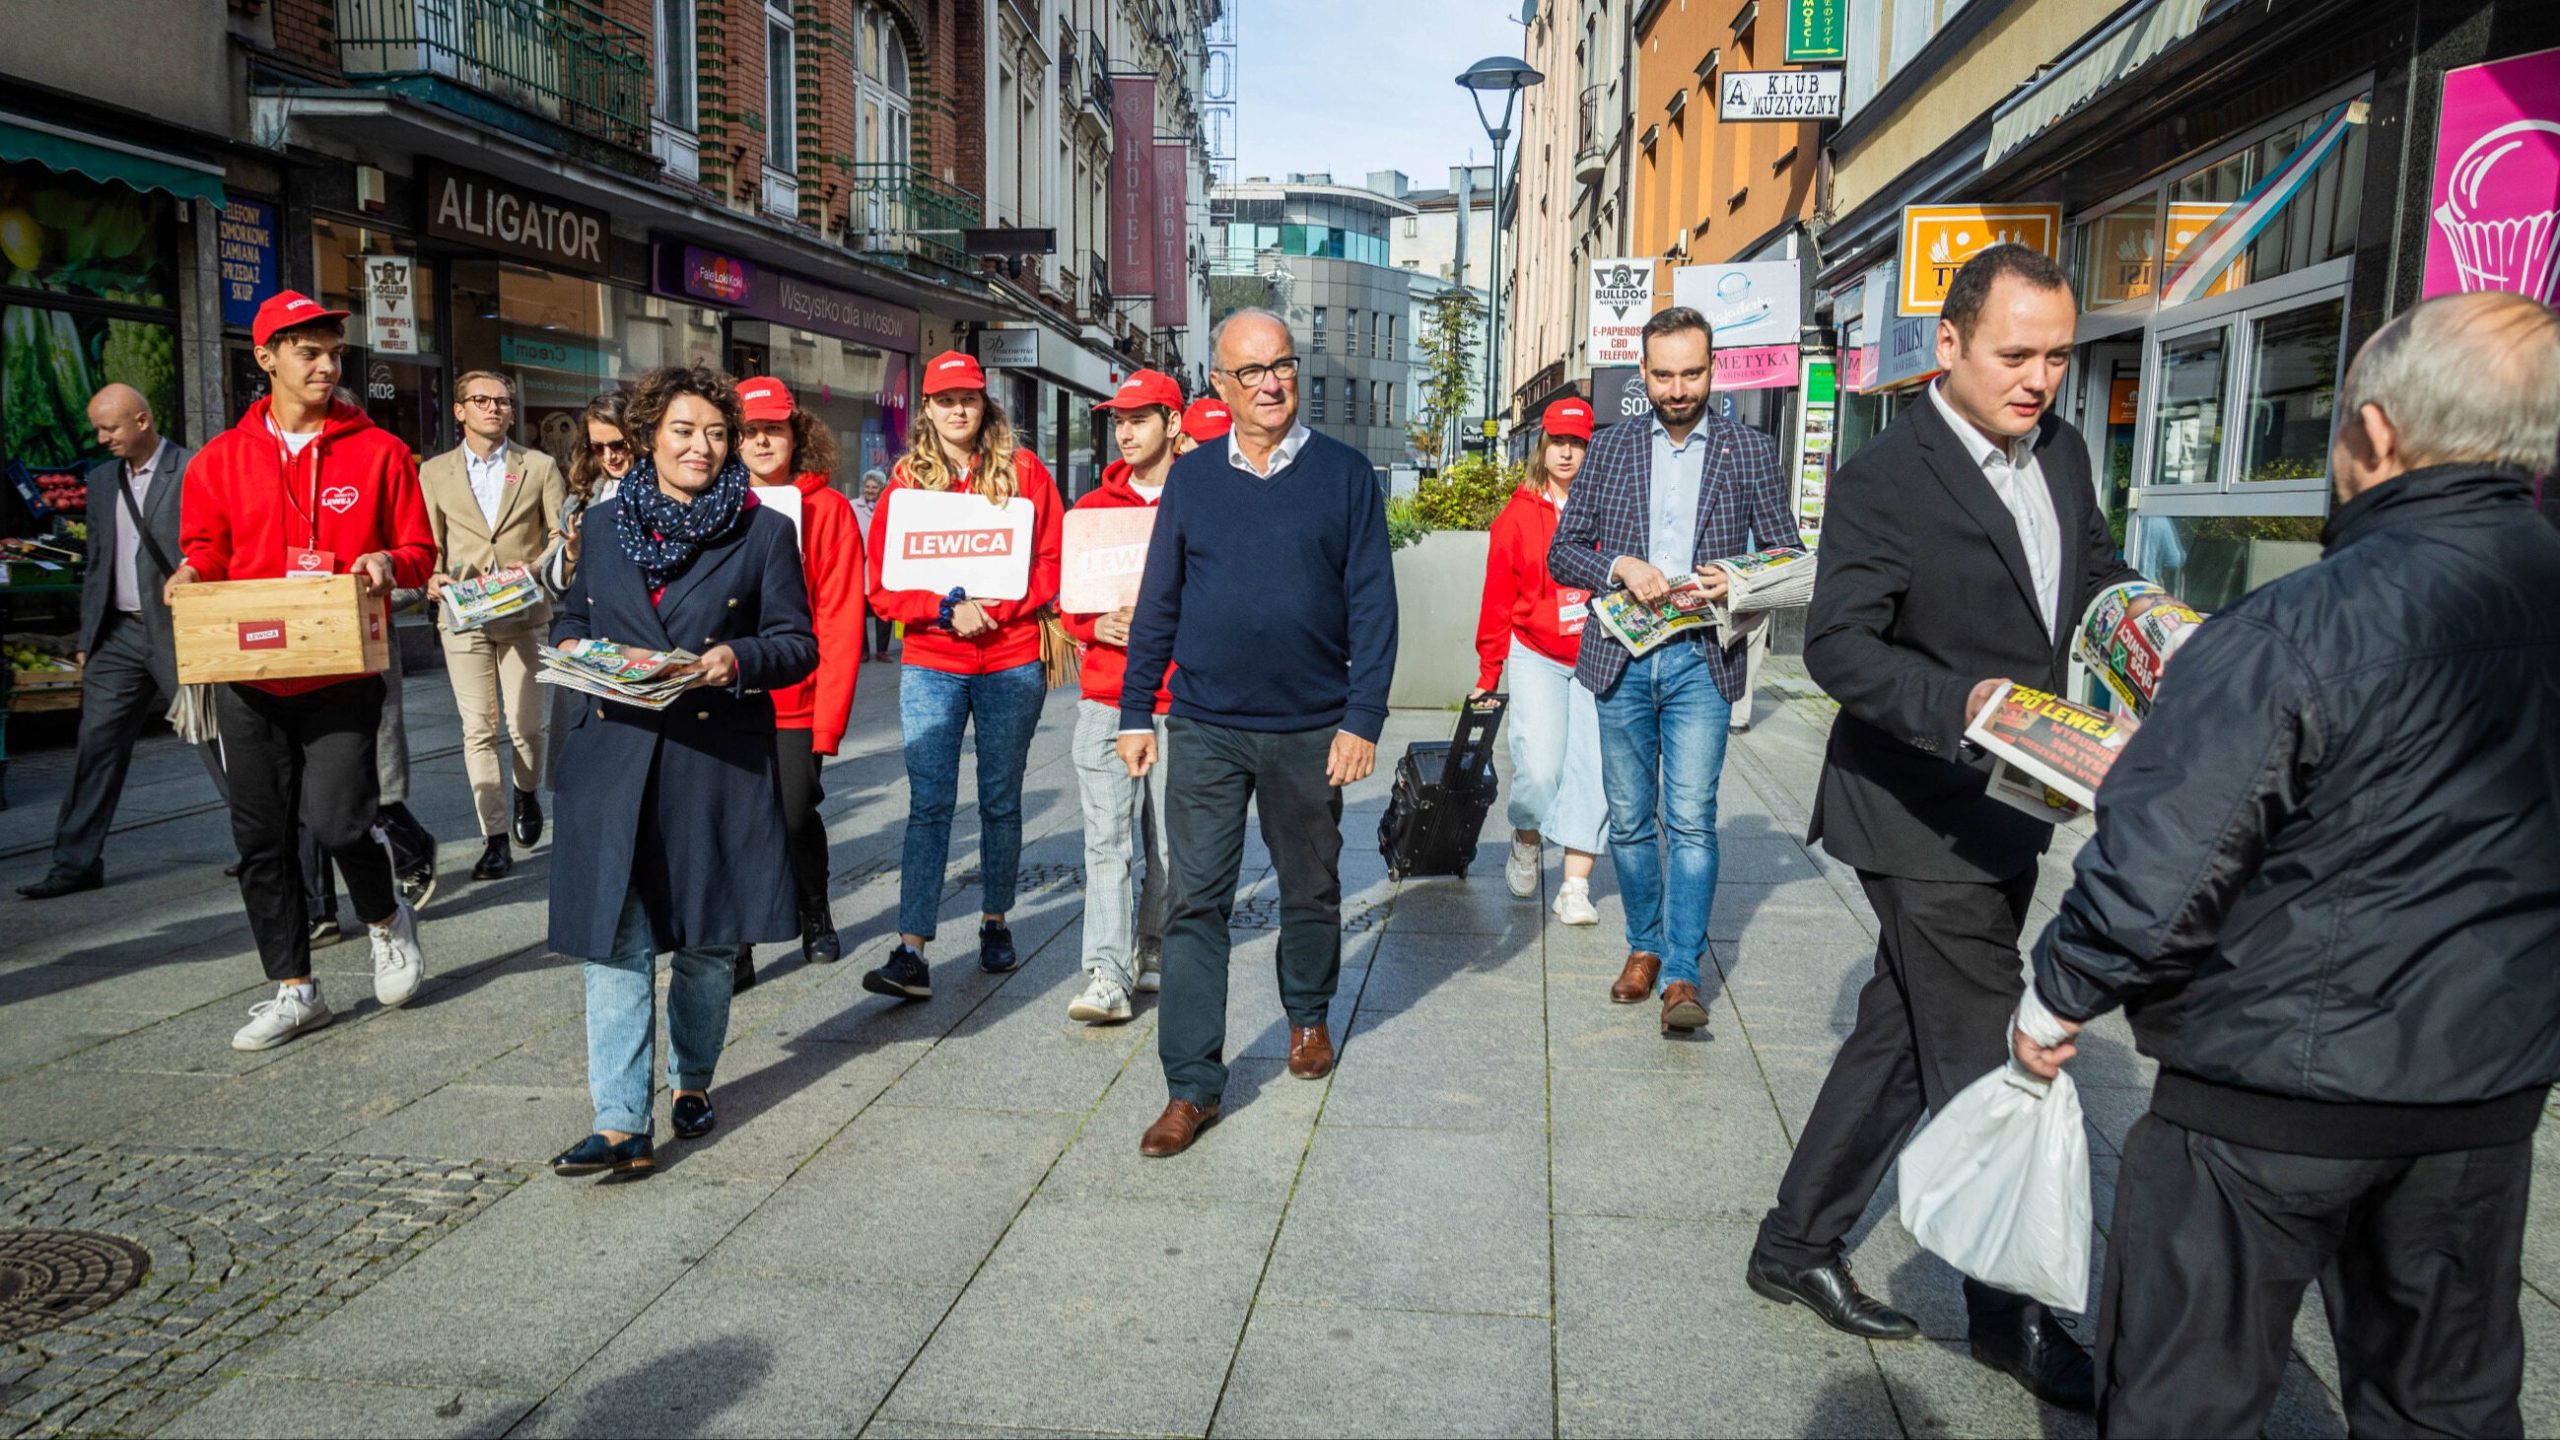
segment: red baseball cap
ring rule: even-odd
[[[764,376],[741,381],[736,388],[742,404],[743,419],[748,422],[789,420],[796,409],[794,398],[785,384],[774,377]]]
[[[980,362],[975,357],[954,351],[946,351],[927,362],[920,392],[928,396],[946,391],[966,389],[986,390],[987,386],[986,376]]]
[[[1226,436],[1232,428],[1232,415],[1228,405],[1214,398],[1204,397],[1193,402],[1184,412],[1181,425],[1182,433],[1197,442],[1205,443]]]
[[[1179,386],[1170,376],[1154,369],[1142,369],[1122,381],[1114,395],[1094,406],[1096,410],[1130,410],[1158,407],[1179,411],[1184,407]]]
[[[252,328],[253,342],[263,348],[281,331],[333,319],[343,321],[351,313],[345,310],[330,309],[298,291],[284,290],[270,297],[260,305],[255,315]]]
[[[1566,398],[1551,403],[1543,413],[1541,427],[1546,435],[1575,438],[1588,442],[1593,435],[1594,413],[1589,402],[1577,398]]]

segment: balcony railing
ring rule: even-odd
[[[919,261],[964,274],[976,268],[963,249],[959,231],[980,226],[982,212],[979,198],[908,163],[855,162],[852,171],[848,220],[851,248],[905,267]]]
[[[342,70],[351,80],[387,82],[390,88],[472,114],[479,110],[452,87],[631,150],[648,150],[650,83],[647,36],[582,0],[338,0],[337,46]]]
[[[1099,252],[1087,252],[1085,258],[1091,296],[1090,314],[1098,320],[1107,315],[1113,302],[1113,295],[1109,283],[1108,258]]]
[[[1592,85],[1583,90],[1579,98],[1576,155],[1577,180],[1589,181],[1598,179],[1605,172],[1605,153],[1609,137],[1603,132],[1601,109],[1604,85]]]
[[[1113,104],[1113,87],[1109,72],[1109,56],[1100,36],[1091,30],[1082,30],[1077,36],[1086,76],[1085,100],[1107,121],[1111,116]]]

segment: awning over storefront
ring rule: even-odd
[[[75,173],[94,181],[121,183],[139,191],[161,190],[182,200],[205,199],[219,209],[227,203],[219,165],[169,151],[88,134],[17,115],[0,115],[0,160],[35,163],[57,173]]]
[[[2149,6],[2136,9],[2027,89],[1994,116],[1981,168],[1988,170],[2036,136],[2197,29],[2206,6],[2206,0],[2154,0]]]

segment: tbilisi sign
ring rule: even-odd
[[[1792,122],[1840,119],[1843,109],[1843,71],[1835,69],[1729,72],[1719,76],[1720,118],[1727,122],[1775,121]]]

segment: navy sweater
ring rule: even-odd
[[[1397,606],[1380,488],[1370,463],[1351,447],[1312,433],[1291,463],[1267,480],[1230,462],[1228,441],[1202,446],[1175,463],[1159,508],[1128,641],[1121,726],[1150,729],[1152,698],[1172,661],[1172,715],[1237,729],[1281,733],[1336,728],[1375,742],[1383,726],[1397,645]]]

